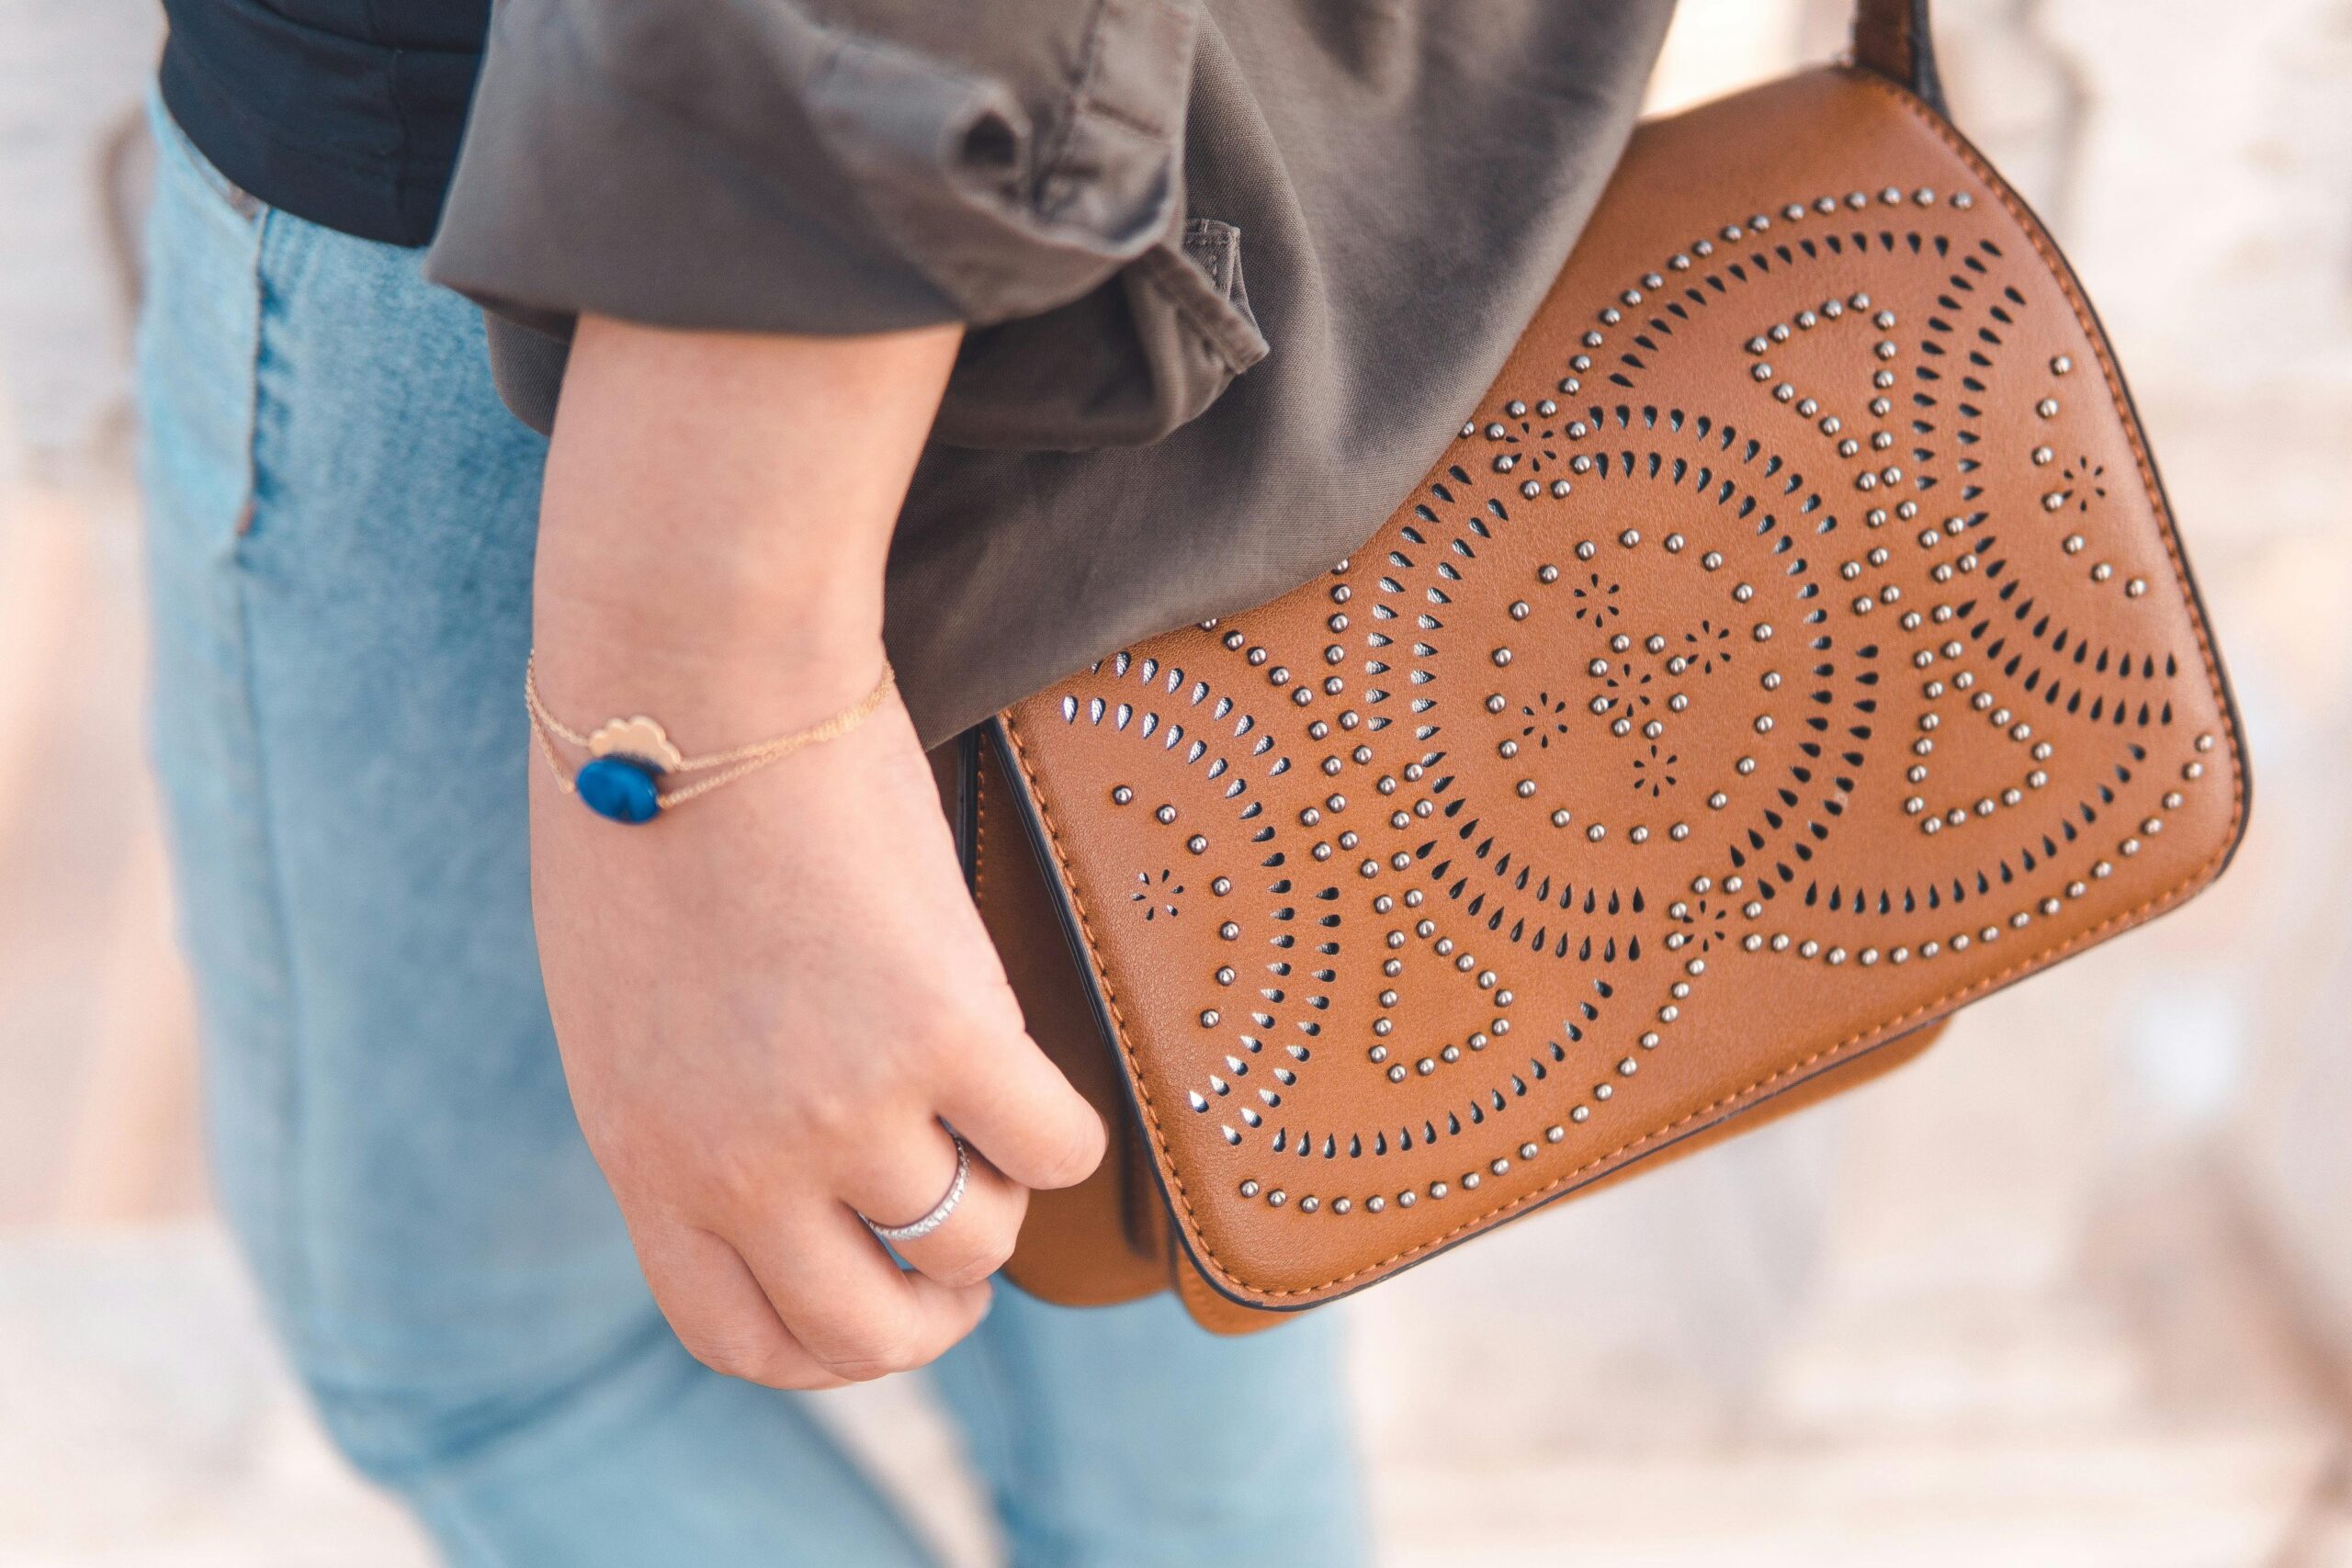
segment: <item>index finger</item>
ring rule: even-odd
[[[991,1049],[972,1053],[973,1066],[940,1087],[938,1113],[1004,1175],[1024,1187],[1044,1190],[1074,1186],[1095,1170],[1107,1147],[1107,1131],[1092,1107],[1027,1034],[1013,1034]]]

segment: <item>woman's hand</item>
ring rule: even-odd
[[[780,1387],[820,1387],[924,1364],[968,1331],[987,1309],[989,1275],[1009,1256],[1030,1188],[1070,1185],[1094,1168],[1105,1141],[1100,1120],[1031,1042],[961,876],[927,762],[895,698],[859,728],[634,828],[602,820],[532,771],[533,895],[543,971],[572,1098],[590,1145],[616,1192],[656,1299],[687,1348],[716,1370]],[[534,611],[542,693],[575,726],[639,711],[656,716],[688,753],[721,750],[807,726],[854,702],[880,675],[880,576],[888,533],[956,346],[950,331],[868,339],[802,340],[659,333],[590,321],[576,342],[548,468]],[[974,1150],[968,1190],[947,1223],[899,1249],[916,1272],[902,1273],[858,1217],[899,1225],[926,1213],[949,1188],[956,1160],[945,1122]]]

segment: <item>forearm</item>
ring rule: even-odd
[[[821,338],[665,332],[591,317],[580,323],[547,468],[535,587],[534,627],[550,701],[580,711],[661,713],[689,744],[711,749],[785,729],[838,709],[872,683],[879,658],[883,570],[892,527],[955,355],[958,328],[869,337]]]
[[[929,770],[903,709],[886,700],[865,724],[637,828],[582,810],[535,768],[531,807],[534,918],[549,1007],[582,1129],[613,1186],[656,1300],[693,1353],[718,1370],[781,1386],[809,1387],[922,1365],[969,1330],[988,1303],[986,1279],[1011,1253],[1031,1189],[1079,1181],[1101,1156],[1101,1122],[1034,1044],[964,884]],[[585,720],[642,711],[690,750],[725,749],[808,724],[870,691],[881,659],[882,579],[890,533],[956,347],[955,331],[838,340],[670,333],[588,321],[576,344],[548,462],[535,592],[535,637],[546,698]],[[953,1223],[899,1242],[903,1273],[860,1218],[905,1226],[958,1190]]]

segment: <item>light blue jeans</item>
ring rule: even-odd
[[[793,1397],[719,1377],[689,1359],[657,1314],[567,1099],[538,977],[526,886],[523,671],[542,445],[496,401],[475,310],[423,280],[417,254],[346,237],[261,207],[226,184],[159,113],[162,154],[140,355],[153,599],[154,738],[208,1043],[207,1090],[219,1190],[297,1371],[343,1450],[414,1507],[453,1562],[578,1568],[653,1564],[890,1567],[925,1561],[908,1529]],[[1073,1313],[1001,1289],[993,1314],[935,1371],[1020,1565],[1321,1565],[1359,1562],[1356,1490],[1329,1320],[1318,1318],[1238,1342],[1199,1333],[1169,1301]]]

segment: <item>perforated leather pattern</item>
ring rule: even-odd
[[[1573,260],[1492,390],[1416,494],[1349,561],[1268,605],[1126,649],[1005,716],[1003,731],[1121,1054],[1181,1235],[1207,1280],[1241,1303],[1296,1306],[1342,1292],[1723,1120],[1977,995],[2158,912],[2215,874],[2243,829],[2245,778],[2226,695],[2137,426],[2095,321],[2032,217],[1939,119],[1872,76],[1822,71],[1644,127]]]

